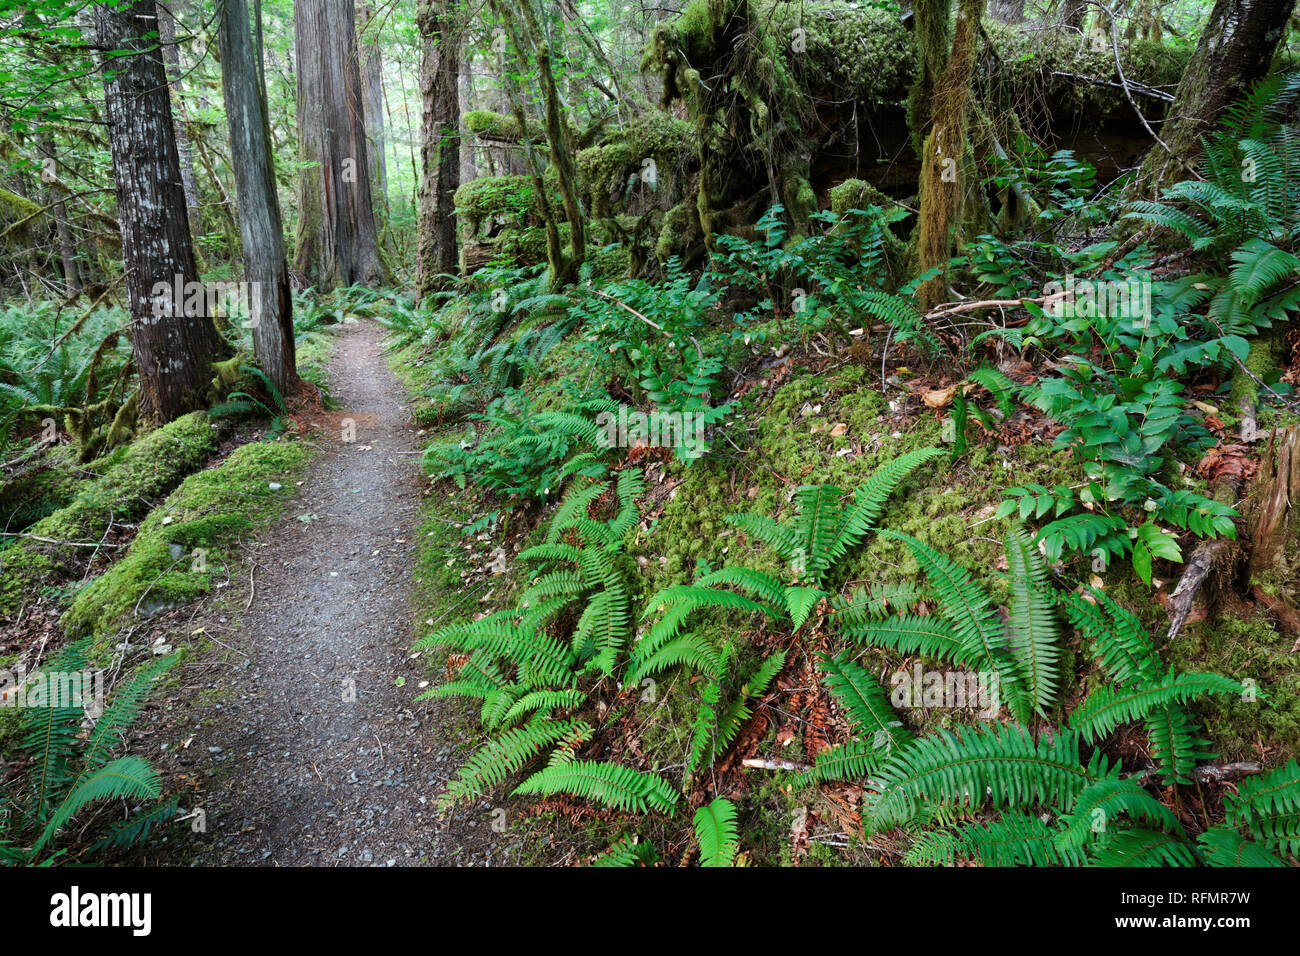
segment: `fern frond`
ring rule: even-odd
[[[1029,731],[1018,725],[997,725],[963,728],[961,736],[945,730],[919,738],[892,756],[873,775],[880,781],[880,796],[871,799],[869,809],[874,831],[912,819],[926,803],[971,810],[987,804],[1014,808],[1036,804],[1069,805],[1084,787],[1105,772],[1104,757],[1096,753],[1088,766],[1080,764],[1080,735],[1060,730],[1050,739],[1035,739]]]
[[[845,492],[831,485],[804,485],[795,492],[796,511],[792,525],[797,551],[803,558],[804,569],[800,576],[804,580],[815,584],[820,582],[833,562],[832,548],[844,519],[843,511],[839,500]]]
[[[1182,834],[1182,829],[1173,813],[1155,799],[1136,781],[1111,776],[1091,783],[1083,789],[1063,820],[1065,827],[1056,837],[1059,848],[1077,850],[1089,844],[1093,834],[1105,834],[1113,830],[1122,813],[1171,833]]]
[[[929,830],[917,834],[902,860],[904,865],[910,867],[920,867],[951,866],[959,859],[967,858],[973,854],[961,831]]]
[[[624,685],[637,685],[644,678],[674,667],[686,665],[711,678],[716,678],[720,672],[718,656],[715,647],[705,638],[695,634],[687,634],[673,639],[648,656],[643,658],[637,653],[630,662],[629,672]]]
[[[735,806],[727,798],[717,797],[709,805],[701,807],[697,810],[693,821],[696,838],[700,848],[701,865],[705,867],[728,867],[733,864],[739,848],[739,831]]]
[[[793,532],[770,517],[751,513],[744,513],[726,516],[726,522],[771,547],[786,561],[792,561],[796,558],[799,546]]]
[[[637,836],[631,835],[621,838],[612,846],[591,862],[591,867],[603,867],[624,868],[640,866],[653,866],[658,860],[658,854],[650,842],[639,842]]]
[[[891,707],[887,696],[877,680],[861,666],[849,658],[847,651],[832,657],[823,655],[820,660],[827,686],[848,713],[855,725],[855,732],[871,737],[873,745],[888,751],[906,746],[914,739],[899,720]]]
[[[1158,679],[1164,671],[1151,639],[1138,618],[1099,589],[1088,588],[1092,601],[1080,594],[1063,595],[1061,601],[1071,625],[1091,641],[1090,654],[1116,683],[1146,682]]]
[[[563,739],[574,731],[591,732],[591,726],[582,720],[556,721],[536,720],[525,725],[507,730],[492,739],[464,763],[437,803],[439,812],[445,811],[457,801],[476,798],[497,787],[534,759],[547,747]]]
[[[853,505],[845,512],[828,548],[827,567],[833,567],[873,529],[882,512],[887,501],[897,487],[922,465],[944,453],[940,449],[924,448],[901,455],[876,470],[855,493]]]
[[[511,620],[512,612],[499,612],[474,621],[453,624],[419,640],[414,646],[419,650],[451,645],[467,651],[483,650],[516,664],[529,677],[529,683],[539,686],[562,686],[573,681],[572,656],[556,640],[548,635],[524,629]]]
[[[1240,694],[1245,688],[1232,679],[1213,673],[1171,673],[1157,681],[1135,687],[1101,687],[1091,693],[1069,717],[1069,726],[1089,743],[1104,736],[1122,724],[1143,718],[1155,710],[1173,704],[1183,704],[1208,694]]]
[[[808,587],[792,585],[784,588],[783,604],[790,618],[793,630],[797,631],[801,628],[817,605],[827,596],[826,592],[817,587]]]
[[[874,740],[850,740],[824,749],[817,754],[814,765],[800,775],[798,785],[802,786],[825,782],[860,780],[871,775],[890,753],[883,747],[877,747]]]
[[[1057,841],[1059,831],[1045,823],[1039,816],[1028,813],[1007,811],[998,820],[968,825],[962,829],[964,841],[974,856],[986,867],[1039,866],[1077,866],[1084,864],[1085,858],[1082,852],[1061,846]]]
[[[546,768],[532,775],[515,789],[514,794],[531,794],[550,795],[561,793],[596,801],[616,810],[641,813],[657,810],[670,813],[680,797],[667,781],[657,775],[614,764],[583,760],[576,760],[564,765]]]
[[[1199,727],[1196,720],[1179,707],[1172,705],[1154,710],[1146,716],[1145,721],[1152,753],[1161,772],[1163,783],[1192,784],[1191,774],[1198,761],[1212,758],[1215,754],[1208,749],[1210,741],[1199,736]]]
[[[713,588],[722,584],[738,588],[748,593],[760,601],[777,608],[785,607],[785,586],[776,578],[765,572],[742,567],[729,566],[701,577],[695,582],[696,586]]]
[[[91,804],[116,799],[134,800],[157,799],[160,793],[157,774],[149,763],[138,756],[127,755],[81,775],[67,795],[51,815],[40,838],[34,844],[31,852],[34,859],[60,829],[80,811]]]
[[[876,620],[864,620],[859,623],[846,625],[843,629],[845,636],[867,645],[896,651],[906,655],[919,654],[938,660],[945,660],[961,664],[982,664],[982,656],[972,658],[957,636],[955,626],[945,618],[937,615],[925,617],[914,615],[903,615]]]
[[[1254,838],[1287,856],[1300,856],[1300,765],[1293,759],[1284,766],[1241,782],[1235,795],[1229,795],[1226,804],[1228,822],[1235,826],[1246,828]]]
[[[1026,696],[1038,714],[1043,717],[1055,701],[1059,655],[1058,634],[1045,563],[1033,543],[1031,536],[1017,527],[1007,532],[1004,539],[1010,579],[1010,593],[1007,631],[1012,657],[1016,660]],[[1021,720],[1028,720],[1028,714],[1015,714]]]
[[[536,712],[549,715],[550,711],[580,706],[586,699],[587,693],[577,690],[536,690],[528,693],[519,698],[506,713],[502,723],[511,724],[528,714]]]
[[[975,582],[970,572],[910,535],[892,529],[881,534],[904,542],[925,574],[935,592],[944,616],[953,624],[966,660],[979,662],[982,667],[998,673],[1002,697],[1012,703],[1014,713],[1017,699],[1023,699],[1023,686],[1014,660],[1010,657],[999,617],[988,595]]]
[[[456,696],[461,696],[481,700],[485,700],[491,692],[497,689],[496,685],[467,679],[463,680],[448,681],[433,687],[418,696],[416,700],[438,699]]]
[[[1110,836],[1107,841],[1095,854],[1091,865],[1109,867],[1170,867],[1195,865],[1195,857],[1188,843],[1180,837],[1164,832],[1140,829],[1121,830]]]
[[[1285,867],[1286,863],[1260,844],[1245,838],[1235,829],[1226,825],[1220,825],[1205,831],[1197,837],[1203,859],[1210,867]]]
[[[1004,415],[1009,417],[1014,411],[1016,398],[1020,393],[1022,387],[994,366],[985,363],[968,374],[968,380],[981,386],[989,392]]]

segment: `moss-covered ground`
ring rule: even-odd
[[[804,357],[740,390],[734,413],[714,436],[710,454],[689,466],[674,462],[652,470],[641,523],[628,533],[625,545],[638,615],[646,598],[664,586],[689,582],[699,569],[734,564],[785,574],[774,552],[729,525],[727,516],[744,511],[784,518],[793,513],[792,493],[802,484],[827,482],[850,494],[879,467],[914,449],[943,446],[945,410],[925,407],[903,376],[882,381],[880,367]],[[1254,678],[1263,694],[1255,701],[1224,699],[1193,707],[1222,760],[1265,758],[1270,766],[1297,754],[1299,705],[1291,639],[1257,606],[1209,607],[1207,617],[1188,625],[1170,648],[1161,639],[1168,622],[1162,601],[1177,579],[1177,564],[1157,564],[1158,587],[1143,586],[1124,561],[1098,573],[1081,557],[1051,568],[1053,583],[1064,592],[1091,582],[1139,615],[1172,667]],[[1072,485],[1080,482],[1079,466],[1047,437],[988,431],[971,421],[966,454],[932,460],[893,495],[878,525],[915,536],[965,566],[999,603],[1007,598],[1002,538],[1015,521],[994,515],[1006,488],[1027,483]],[[430,496],[420,576],[428,588],[419,611],[427,626],[510,606],[521,585],[509,560],[503,575],[482,572],[499,546],[509,554],[538,540],[550,510],[536,505],[516,508],[507,527],[487,527],[466,539],[462,527],[502,504],[478,491],[457,491],[441,481]],[[746,848],[753,863],[792,863],[792,821],[813,812],[820,835],[796,851],[801,864],[871,862],[890,846],[865,846],[842,821],[853,815],[817,786],[796,787],[791,772],[748,770],[721,791],[739,799]],[[527,859],[582,861],[631,828],[670,855],[689,852],[690,840],[682,825],[651,816],[636,821],[564,808],[523,805],[528,821],[521,826]],[[693,680],[665,673],[654,702],[629,701],[642,762],[671,774],[684,760],[701,689]],[[921,581],[919,571],[903,543],[876,535],[852,556],[829,584],[842,595],[860,586]],[[743,614],[720,614],[700,620],[698,632],[736,648],[738,668],[768,652],[774,639]],[[1061,704],[1049,717],[1055,721],[1100,679],[1068,629],[1063,636]],[[555,349],[526,387],[540,409],[559,399],[558,383],[575,365],[568,343]],[[428,391],[436,364],[417,346],[394,354],[391,363],[415,394]],[[757,749],[796,762],[807,760],[799,733],[786,740],[773,719]],[[960,711],[915,709],[902,714],[915,731],[955,726],[973,719]],[[881,677],[912,662],[882,651],[867,651],[859,661]],[[429,414],[429,442],[465,436],[465,424]],[[844,640],[830,634],[825,649],[838,650]]]

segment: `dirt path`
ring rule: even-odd
[[[344,443],[338,430],[318,436],[324,450],[311,466],[281,522],[256,550],[255,588],[250,611],[212,620],[212,635],[233,648],[233,666],[217,668],[207,704],[189,703],[181,724],[164,733],[172,741],[161,762],[164,773],[197,783],[191,800],[206,813],[206,831],[181,840],[198,864],[341,865],[479,864],[508,862],[507,842],[491,832],[487,808],[479,805],[440,822],[432,806],[456,765],[457,717],[446,704],[414,703],[425,666],[409,657],[413,631],[411,596],[420,514],[417,449],[404,394],[383,360],[379,330],[360,324],[341,335],[330,364],[331,390],[339,418],[356,421],[356,441]]]

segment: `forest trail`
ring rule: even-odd
[[[501,852],[482,806],[439,820],[433,804],[457,765],[454,745],[463,733],[451,708],[443,702],[415,702],[425,665],[410,658],[413,629],[412,588],[420,520],[418,455],[405,394],[382,358],[382,331],[366,323],[348,327],[339,337],[328,369],[336,422],[355,421],[355,441],[343,441],[341,427],[323,429],[316,439],[322,445],[281,521],[255,552],[255,586],[247,614],[242,596],[233,610],[212,608],[199,624],[235,651],[211,688],[188,707],[169,751],[163,751],[160,770],[196,781],[193,802],[205,812],[206,830],[189,841],[193,862],[278,865],[483,864]]]

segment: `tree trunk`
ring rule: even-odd
[[[461,60],[459,87],[459,107],[461,116],[477,108],[474,84],[472,51],[464,50]],[[460,183],[470,182],[478,177],[478,162],[477,149],[472,136],[462,136],[460,143]]]
[[[418,13],[418,23],[424,46],[420,81],[422,106],[421,176],[417,246],[417,299],[422,299],[437,288],[439,274],[454,274],[458,268],[456,221],[453,196],[460,183],[460,109],[459,105],[460,45],[459,25],[445,0],[422,0]]]
[[[292,319],[292,303],[270,141],[265,91],[259,67],[261,24],[257,23],[258,41],[255,45],[250,27],[247,0],[224,0],[220,9],[219,33],[224,101],[230,137],[231,157],[240,212],[239,219],[255,353],[260,365],[284,396],[297,384],[295,346]]]
[[[1186,169],[1201,153],[1203,136],[1213,131],[1223,108],[1244,95],[1252,84],[1265,76],[1297,0],[1217,0],[1195,51],[1182,78],[1159,135],[1168,149],[1158,143],[1150,148],[1128,193],[1129,198],[1155,197],[1164,186],[1190,176]]]
[[[70,228],[62,183],[58,177],[53,137],[47,131],[41,138],[43,170],[49,165],[48,176],[43,172],[42,178],[49,183],[49,202],[53,216],[59,248],[62,270],[69,295],[74,296],[82,289],[76,256],[76,248]]]
[[[375,286],[385,279],[379,251],[372,199],[364,125],[364,103],[356,43],[353,0],[296,0],[294,7],[295,46],[297,66],[299,157],[304,164],[299,183],[299,217],[294,268],[321,289],[357,284]]]
[[[927,311],[947,298],[946,268],[951,255],[956,232],[961,226],[966,208],[966,197],[973,171],[967,160],[969,145],[967,133],[971,91],[978,50],[978,31],[985,0],[960,0],[952,34],[951,52],[931,94],[931,121],[921,154],[922,160],[917,250],[919,273],[939,269],[939,274],[921,284],[915,296],[922,311]]]
[[[523,95],[519,87],[518,78],[529,75],[529,65],[509,6],[502,0],[490,0],[491,8],[504,25],[510,41],[501,47],[510,46],[519,72],[514,72],[502,66],[499,72],[502,89],[519,130],[521,143],[528,164],[539,213],[543,221],[552,290],[561,285],[566,271],[565,256],[556,214],[550,199],[550,191],[545,179],[543,162],[530,136]]]
[[[364,89],[364,116],[370,162],[371,192],[378,197],[378,206],[387,211],[387,179],[382,71],[382,56],[378,33],[378,24],[374,18],[373,8],[369,3],[359,6],[363,42],[361,46],[363,53],[362,74]]]
[[[1300,506],[1300,425],[1277,429],[1269,440],[1252,495],[1254,502],[1249,524],[1252,543],[1250,569],[1252,577],[1271,568],[1291,569],[1286,566],[1297,562],[1294,543],[1300,528],[1300,518],[1296,515]]]
[[[206,296],[188,296],[198,285],[163,61],[157,41],[157,18],[154,0],[136,0],[121,9],[104,6],[95,7],[96,39],[101,52],[106,111],[114,175],[133,342],[140,383],[140,410],[143,420],[162,423],[205,405],[212,361],[230,351],[205,310]],[[109,51],[130,51],[131,55],[112,57]]]
[[[570,226],[570,252],[563,270],[553,275],[553,287],[576,281],[579,268],[585,259],[586,239],[586,216],[580,205],[574,155],[575,149],[566,119],[567,110],[561,99],[554,77],[550,46],[536,18],[530,0],[525,0],[519,6],[535,50],[537,68],[545,106],[545,122],[551,163],[555,167],[566,218]]]
[[[159,37],[169,85],[175,105],[174,121],[181,176],[186,201],[187,213],[192,237],[202,233],[200,207],[195,170],[193,145],[189,137],[186,112],[182,95],[182,75],[180,66],[179,49],[176,40],[176,22],[172,12],[166,3],[157,3]]]

